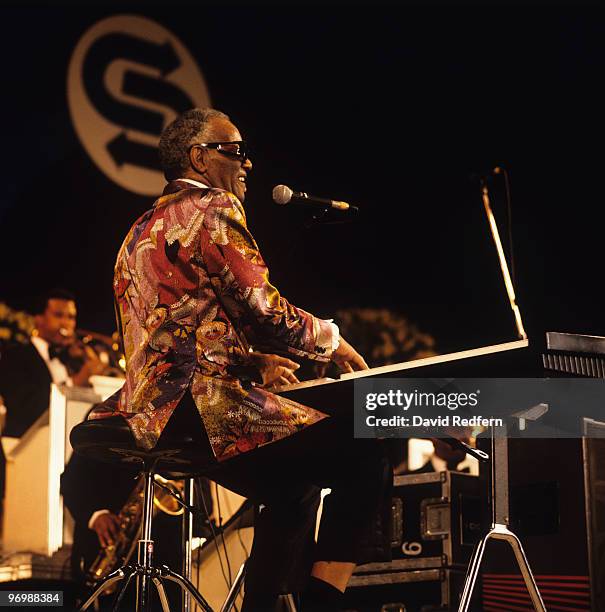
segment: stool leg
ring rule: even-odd
[[[138,543],[138,554],[136,608],[136,612],[151,612],[151,574],[153,567],[153,553],[154,543],[151,537],[151,531],[153,512],[154,482],[154,476],[152,472],[146,470],[144,474],[145,482],[142,535]]]
[[[126,575],[122,568],[121,568],[107,575],[98,585],[89,597],[79,608],[79,612],[83,612],[94,602],[95,602],[102,592],[109,586],[121,580],[123,580]]]
[[[162,565],[161,572],[162,578],[173,581],[179,585],[181,589],[186,590],[195,600],[204,612],[213,612],[212,608],[195,587],[189,580],[172,571],[167,565]]]
[[[162,608],[162,612],[170,612],[170,608],[168,602],[165,590],[161,579],[156,576],[153,578],[153,582],[155,585],[159,595]]]
[[[235,579],[223,604],[221,608],[220,612],[230,612],[235,602],[235,601],[241,590],[245,576],[246,568],[246,561],[241,566]]]
[[[112,612],[118,612],[121,602],[130,583],[136,571],[132,567],[130,572],[124,581],[124,583],[117,594],[114,601],[112,608]]]

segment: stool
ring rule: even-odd
[[[159,473],[170,479],[187,479],[204,474],[211,465],[199,442],[186,432],[171,432],[166,436],[162,436],[156,447],[148,451],[137,447],[131,431],[124,418],[117,416],[82,422],[73,428],[70,435],[70,442],[75,452],[95,460],[109,463],[128,464],[131,468],[133,463],[138,464],[145,478],[142,532],[137,548],[137,562],[118,568],[96,584],[92,593],[80,608],[81,612],[89,608],[106,588],[118,582],[124,581],[116,595],[112,611],[116,612],[133,577],[136,577],[136,612],[151,612],[151,582],[157,589],[163,612],[170,612],[162,580],[169,580],[178,584],[183,592],[184,612],[189,612],[189,594],[204,612],[212,612],[212,609],[189,579],[191,556],[186,551],[186,576],[182,576],[165,565],[159,567],[153,566],[153,553],[154,543],[151,536],[154,490],[154,474]],[[227,612],[231,609],[243,582],[246,565],[242,565],[222,607],[220,612]],[[191,534],[189,530],[186,550],[191,551]]]

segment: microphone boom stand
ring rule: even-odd
[[[482,199],[487,218],[496,248],[505,286],[512,311],[514,316],[519,338],[526,339],[527,335],[524,329],[519,308],[516,302],[516,296],[501,242],[496,222],[491,208],[486,177],[481,180]]]
[[[500,429],[500,434],[496,436],[495,426],[491,425],[491,481],[490,485],[491,511],[491,527],[485,536],[476,545],[466,574],[465,583],[457,612],[468,612],[486,545],[491,539],[506,542],[512,549],[535,610],[539,612],[547,612],[519,538],[510,530],[508,452],[507,422]],[[491,208],[486,178],[481,178],[481,191],[484,208],[496,248],[506,290],[515,321],[519,338],[527,339],[527,335],[524,329],[519,308],[516,302],[516,296],[501,242],[496,222]],[[523,412],[511,416],[518,418],[524,429],[526,420],[536,420],[549,409],[544,403]]]

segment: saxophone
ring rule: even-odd
[[[119,523],[119,535],[113,543],[105,548],[101,548],[95,560],[85,574],[87,586],[91,587],[110,573],[128,562],[136,548],[137,536],[141,530],[144,498],[144,478],[142,475],[118,515]],[[154,516],[159,510],[174,516],[182,514],[183,509],[169,492],[160,487],[154,487]],[[155,473],[154,478],[156,482],[168,488],[174,494],[182,498],[183,482],[167,480]],[[105,594],[109,594],[115,591],[115,586],[105,590]]]

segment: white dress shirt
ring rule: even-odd
[[[31,341],[34,346],[46,364],[50,374],[53,383],[60,385],[73,386],[72,380],[68,373],[66,366],[56,357],[50,359],[49,352],[49,343],[39,336],[32,336]]]

